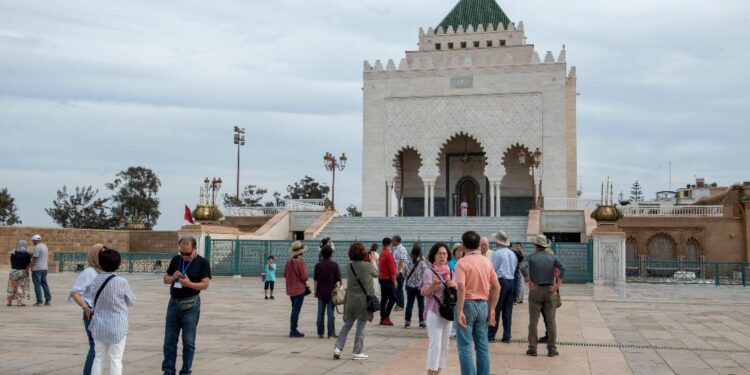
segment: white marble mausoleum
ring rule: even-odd
[[[576,67],[567,68],[565,46],[557,53],[537,51],[526,39],[523,22],[513,22],[494,0],[460,0],[444,19],[434,27],[420,28],[418,50],[406,52],[402,60],[364,62],[363,183],[363,216],[457,216],[464,201],[470,216],[511,216],[526,215],[532,204],[535,186],[544,198],[574,198],[576,194]],[[532,180],[530,156],[538,149],[543,155]],[[534,27],[555,27],[549,24]]]

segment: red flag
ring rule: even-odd
[[[192,224],[194,224],[194,221],[191,214],[191,211],[188,205],[185,205],[184,218],[187,221]]]

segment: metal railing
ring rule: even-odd
[[[626,276],[628,282],[660,283],[673,284],[728,285],[738,285],[747,286],[747,277],[748,263],[669,260],[659,260],[639,259],[639,260],[626,260]]]
[[[130,273],[137,272],[142,272],[165,273],[171,260],[178,252],[143,253],[139,252],[121,252],[122,261],[119,272],[126,272]],[[80,272],[87,266],[87,253],[61,253],[57,252],[54,256],[55,261],[59,262],[58,271],[61,272],[67,271]]]
[[[226,212],[225,216],[274,216],[280,212],[286,209],[285,207],[226,207]]]
[[[283,199],[281,202],[282,206],[264,207],[225,207],[226,215],[224,216],[273,216],[286,209],[297,211],[325,211],[325,199]]]
[[[632,206],[627,206],[622,208],[622,212],[624,216],[681,216],[685,217],[698,216],[719,217],[723,217],[723,206],[719,205],[711,206],[641,206],[636,205]]]
[[[544,203],[543,210],[576,210],[595,209],[597,201],[592,199],[570,198],[545,198]]]

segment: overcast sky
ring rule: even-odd
[[[326,151],[350,155],[348,167],[337,176],[337,206],[361,205],[362,60],[402,58],[405,50],[415,50],[419,27],[435,26],[453,7],[457,0],[353,0],[195,1],[22,1],[0,0],[0,188],[7,187],[15,199],[24,226],[55,226],[45,212],[61,186],[92,185],[108,197],[104,184],[129,166],[141,165],[153,169],[162,180],[160,229],[175,229],[182,225],[183,204],[195,206],[203,177],[222,177],[226,184],[221,192],[234,192],[237,150],[232,143],[232,127],[238,125],[247,129],[247,145],[243,147],[241,184],[257,184],[278,191],[307,174],[330,185],[330,175],[323,170],[322,157]],[[749,179],[750,99],[750,2],[746,0],[634,0],[625,2],[584,0],[502,0],[498,2],[513,22],[524,21],[528,41],[541,51],[552,50],[556,56],[565,43],[568,64],[578,66],[578,164],[584,197],[598,198],[600,184],[610,174],[617,190],[628,195],[631,183],[639,178],[648,197],[669,187],[668,161],[672,161],[672,189],[694,181],[695,175],[723,185]]]

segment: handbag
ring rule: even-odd
[[[344,304],[346,293],[346,289],[341,282],[337,282],[337,284],[332,291],[332,301],[334,305],[335,306]]]
[[[353,264],[350,263],[350,267],[352,272],[360,287],[367,297],[367,311],[371,312],[380,311],[380,302],[377,296],[368,294],[362,284],[353,268]]]
[[[305,283],[305,287],[304,296],[308,296],[308,295],[312,294],[312,292],[307,284],[308,283]],[[299,280],[302,281],[301,277],[294,266],[294,264],[292,264],[293,271],[295,272],[295,275],[297,275]]]
[[[431,266],[430,269],[440,280],[444,286],[443,295],[442,301],[433,294],[433,296],[438,304],[441,317],[449,321],[454,321],[454,315],[455,309],[457,302],[457,294],[455,289],[448,287],[446,282]]]

